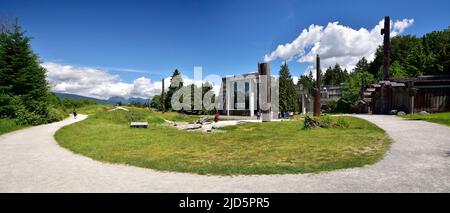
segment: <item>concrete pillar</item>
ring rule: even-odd
[[[302,114],[306,114],[306,110],[305,99],[305,94],[302,93],[301,96],[302,101],[301,99],[302,102]]]
[[[230,114],[229,110],[230,110],[231,94],[231,88],[229,80],[226,80],[226,106],[227,116],[231,115]]]
[[[253,117],[254,115],[254,95],[253,88],[252,83],[253,85],[253,80],[251,80],[253,79],[249,80],[249,104],[250,116]]]
[[[165,110],[165,102],[164,97],[165,99],[164,94],[164,86],[165,88],[164,81],[164,77],[162,80],[162,85],[161,96],[161,100],[162,114],[164,114]]]

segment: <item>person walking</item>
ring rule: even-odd
[[[77,117],[77,113],[75,109],[74,108],[73,113],[74,119],[78,118]]]

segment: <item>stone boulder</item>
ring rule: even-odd
[[[397,115],[402,116],[407,114],[403,111],[399,111],[398,113],[397,111]]]
[[[392,110],[388,113],[391,115],[396,115],[398,111],[399,110]]]

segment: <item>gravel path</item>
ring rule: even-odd
[[[387,131],[394,141],[390,150],[383,160],[373,165],[360,168],[347,169],[317,174],[239,176],[209,176],[181,173],[163,172],[128,166],[103,163],[73,153],[59,146],[53,138],[54,133],[61,127],[87,118],[81,114],[76,121],[72,118],[56,123],[29,128],[0,136],[0,192],[450,192],[450,127],[419,121],[411,121],[403,120],[394,116],[374,115],[360,115],[356,116],[369,120]]]

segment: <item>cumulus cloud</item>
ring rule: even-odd
[[[314,69],[316,56],[318,53],[321,57],[321,66],[324,67],[332,66],[337,63],[351,72],[358,60],[364,57],[369,61],[374,59],[376,50],[383,40],[383,36],[380,35],[380,31],[383,27],[383,20],[370,30],[363,28],[357,30],[340,24],[337,22],[328,23],[328,26],[311,25],[308,29],[304,29],[296,39],[292,42],[280,45],[271,53],[264,56],[264,61],[269,62],[279,58],[290,61],[294,60],[300,63],[308,63],[308,70]],[[396,20],[393,25],[391,35],[392,37],[403,33],[405,29],[411,26],[415,20],[412,19]]]
[[[403,33],[405,29],[409,27],[413,24],[414,20],[415,19],[405,19],[401,20],[397,20],[394,24],[394,30],[392,31],[399,33]]]
[[[159,82],[152,83],[150,79],[142,77],[135,79],[133,83],[126,83],[122,81],[118,75],[113,75],[104,70],[86,67],[78,67],[66,65],[63,65],[51,62],[45,62],[41,64],[47,71],[47,79],[51,86],[51,90],[55,92],[68,93],[103,99],[107,99],[116,96],[128,98],[132,97],[147,98],[160,93],[162,84]]]
[[[102,99],[107,99],[111,97],[120,97],[129,98],[134,97],[147,99],[153,96],[161,93],[162,84],[161,80],[153,82],[149,78],[143,77],[137,78],[131,83],[123,82],[118,75],[112,75],[107,70],[87,67],[79,67],[67,65],[63,65],[51,62],[45,62],[41,64],[47,71],[47,80],[51,86],[52,92],[67,93]],[[188,85],[194,83],[199,86],[207,80],[194,80],[182,75],[184,85]],[[165,90],[167,90],[170,85],[171,76],[164,79]],[[212,81],[208,81],[212,84],[215,92],[218,93],[220,85],[215,85]]]

